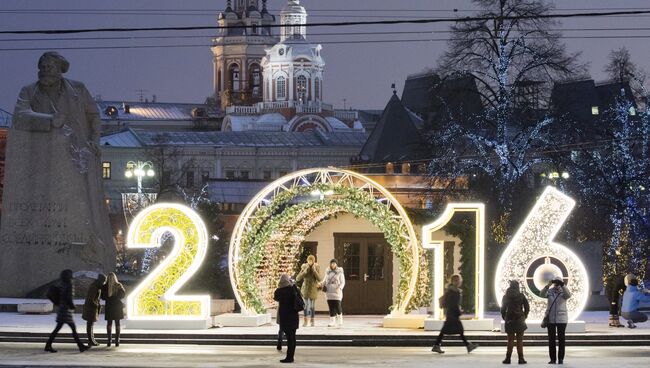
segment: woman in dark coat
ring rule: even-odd
[[[72,270],[67,269],[61,272],[60,279],[57,284],[52,287],[52,291],[48,291],[48,296],[58,307],[56,320],[57,324],[50,336],[45,347],[46,352],[56,353],[57,351],[52,348],[53,341],[64,324],[66,324],[71,328],[74,339],[80,351],[83,352],[90,348],[81,342],[77,332],[72,313],[75,309],[73,298],[74,298],[73,274]]]
[[[438,337],[431,351],[442,354],[441,345],[444,335],[454,335],[459,334],[469,353],[479,346],[468,341],[464,335],[464,329],[460,317],[462,313],[460,306],[462,291],[460,287],[462,284],[462,277],[456,274],[451,277],[450,284],[448,285],[442,298],[443,302],[443,307],[445,311],[445,321]]]
[[[530,310],[529,303],[525,296],[521,292],[519,282],[515,280],[511,280],[510,285],[502,299],[501,308],[501,315],[505,323],[505,330],[508,336],[508,340],[506,358],[502,364],[510,364],[515,338],[516,337],[517,344],[518,364],[526,364],[523,353],[523,341],[524,331],[527,329],[526,320]]]
[[[626,285],[624,281],[624,276],[620,275],[610,275],[606,280],[605,294],[608,300],[610,306],[609,315],[609,327],[625,327],[620,323],[619,316],[620,306],[619,302],[622,296],[626,289]]]
[[[90,286],[87,292],[83,310],[82,317],[86,322],[86,328],[88,343],[89,346],[99,346],[99,343],[95,340],[94,333],[94,323],[98,321],[100,309],[101,308],[100,301],[101,290],[106,282],[106,276],[102,274],[98,274],[97,278]]]
[[[110,273],[106,283],[102,289],[101,296],[104,301],[105,299],[105,319],[107,322],[107,346],[110,347],[112,342],[112,324],[115,323],[115,346],[120,346],[120,337],[121,329],[120,322],[124,317],[124,306],[122,300],[125,296],[125,290],[122,284],[119,282],[115,273]]]
[[[286,358],[280,361],[282,363],[293,363],[296,347],[296,333],[299,326],[299,315],[295,308],[295,299],[297,296],[298,291],[296,286],[291,281],[290,277],[286,274],[282,274],[280,280],[278,287],[274,293],[274,300],[279,303],[278,309],[278,313],[280,321],[280,328],[286,336],[288,348]]]

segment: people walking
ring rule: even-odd
[[[570,291],[563,281],[561,277],[555,277],[542,289],[540,294],[543,298],[547,298],[547,304],[546,315],[548,318],[547,333],[548,335],[550,364],[563,364],[565,353],[565,335],[568,322],[568,314],[566,302],[572,295]],[[558,347],[556,352],[556,338],[557,336]]]
[[[606,279],[605,294],[609,303],[609,327],[626,327],[621,324],[619,319],[620,311],[620,304],[619,302],[626,289],[626,285],[624,281],[624,276],[618,275],[612,275]]]
[[[636,328],[636,323],[642,323],[648,321],[648,316],[638,310],[640,303],[650,303],[650,290],[641,290],[639,287],[639,281],[637,277],[631,274],[627,276],[626,275],[627,287],[623,295],[623,300],[621,310],[622,317],[626,319],[629,328]]]
[[[307,262],[301,266],[301,269],[296,278],[296,281],[302,282],[301,290],[305,303],[304,318],[303,327],[310,325],[313,327],[315,326],[315,305],[319,290],[319,283],[323,280],[320,271],[320,266],[316,263],[316,259],[314,255],[309,255],[307,258]]]
[[[50,335],[44,350],[51,353],[55,353],[58,351],[53,349],[52,345],[58,333],[65,323],[69,326],[72,331],[73,337],[78,347],[80,352],[84,352],[90,348],[82,343],[78,335],[72,314],[75,309],[74,302],[74,286],[72,282],[73,278],[73,274],[72,270],[66,269],[61,272],[59,281],[48,290],[48,298],[58,307],[56,319],[56,327]]]
[[[341,327],[343,323],[342,307],[343,291],[345,284],[345,278],[343,269],[339,267],[336,259],[332,259],[324,280],[321,285],[321,287],[326,294],[327,301],[329,309],[330,321],[327,327]]]
[[[107,345],[109,348],[112,344],[112,325],[115,324],[115,346],[120,347],[120,339],[121,329],[120,322],[124,317],[124,305],[122,301],[126,293],[123,285],[119,282],[115,273],[110,273],[107,278],[107,282],[102,289],[101,296],[105,301],[105,319],[107,322]]]
[[[82,317],[86,322],[86,331],[89,346],[99,346],[99,345],[94,336],[94,323],[98,321],[101,306],[100,301],[101,290],[105,283],[107,278],[104,274],[98,274],[97,278],[89,287],[86,296],[83,308]]]
[[[529,302],[520,290],[519,282],[511,279],[509,287],[502,299],[501,308],[501,315],[505,323],[505,328],[508,338],[506,357],[502,364],[510,364],[514,345],[516,339],[517,352],[519,364],[527,364],[523,352],[523,340],[524,332],[527,328],[526,322],[530,309]]]
[[[441,298],[441,305],[444,309],[445,315],[445,321],[438,337],[431,351],[441,354],[445,352],[441,349],[441,345],[444,335],[454,335],[459,334],[466,347],[468,354],[479,346],[468,341],[464,335],[464,328],[460,319],[462,312],[460,305],[462,291],[460,288],[462,284],[462,277],[456,274],[451,277],[450,282]]]
[[[282,274],[277,288],[274,293],[274,300],[278,302],[278,311],[280,328],[286,337],[287,341],[287,357],[279,362],[283,363],[293,363],[296,349],[296,333],[299,326],[299,314],[295,307],[296,303],[296,298],[299,291],[295,286],[287,274]]]

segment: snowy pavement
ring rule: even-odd
[[[53,354],[42,352],[43,344],[24,344],[0,343],[0,366],[41,367],[198,367],[272,367],[286,366],[277,362],[285,356],[273,347],[219,346],[140,345],[134,346],[123,345],[118,348],[97,347],[81,355],[71,344],[58,345],[59,353]],[[436,366],[448,368],[463,367],[503,367],[504,348],[494,348],[480,347],[469,355],[461,347],[449,347],[444,355],[433,354],[428,348],[350,348],[328,347],[297,347],[295,367],[398,367],[402,368]],[[650,357],[650,347],[629,348],[625,347],[572,347],[568,346],[565,361],[565,367],[611,368],[612,366],[623,367],[643,367]],[[525,355],[530,367],[547,366],[547,349],[542,347],[525,348]]]

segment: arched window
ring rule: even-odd
[[[315,81],[315,92],[314,90],[316,100],[319,101],[321,100],[321,83],[320,78],[316,78]]]
[[[298,100],[301,102],[305,102],[307,99],[307,78],[303,75],[301,75],[297,77],[296,82],[296,89]]]
[[[240,91],[240,70],[238,65],[236,64],[232,64],[229,69],[229,80],[230,84],[229,88],[232,92],[236,92]]]
[[[278,100],[282,100],[286,99],[286,80],[284,76],[281,76],[276,79],[276,99]]]
[[[262,92],[261,90],[262,86],[262,75],[260,66],[257,64],[252,64],[250,67],[250,86],[252,93],[253,97],[260,97]]]

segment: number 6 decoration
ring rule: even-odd
[[[173,237],[173,248],[170,253],[127,297],[127,315],[129,320],[204,320],[210,317],[210,295],[176,295],[179,289],[195,274],[205,257],[208,244],[208,235],[206,227],[197,213],[188,207],[177,204],[157,204],[145,208],[134,218],[128,232],[127,248],[143,248],[160,247],[163,233],[170,232]]]
[[[499,302],[507,289],[510,280],[517,280],[522,287],[522,291],[529,301],[531,307],[529,316],[530,320],[541,320],[544,316],[547,304],[547,300],[539,295],[539,291],[554,277],[561,277],[573,294],[566,302],[568,313],[569,321],[574,320],[582,311],[587,301],[589,288],[588,275],[580,259],[570,250],[564,246],[552,241],[575,205],[575,201],[553,187],[547,187],[521,226],[504,252],[497,267],[495,281],[495,293]]]

